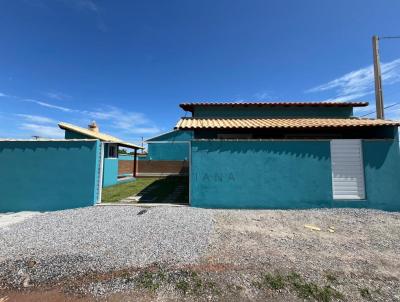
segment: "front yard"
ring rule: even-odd
[[[144,210],[137,207],[118,207],[106,206],[45,213],[8,226],[0,230],[0,301],[33,301],[32,297],[39,301],[241,301],[400,301],[400,214],[373,210],[355,209],[277,210],[212,210],[184,207],[157,207]]]
[[[165,202],[172,203],[188,203],[188,181],[187,177],[173,176],[167,177],[154,177],[138,178],[132,182],[124,183],[103,189],[102,196],[102,202],[107,203],[113,203],[118,202],[128,197],[135,195],[141,195],[144,202],[148,202],[161,203]],[[182,189],[177,192],[175,191],[180,187]]]

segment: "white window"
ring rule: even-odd
[[[365,199],[365,192],[364,175],[363,160],[361,140],[353,139],[340,139],[336,140],[331,140],[331,152],[332,174],[333,199],[353,200]]]

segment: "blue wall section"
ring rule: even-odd
[[[183,130],[173,130],[175,131],[168,132],[153,138],[146,140],[147,142],[158,141],[188,141],[192,139],[193,137],[193,131]]]
[[[133,155],[119,154],[118,159],[118,160],[122,160],[122,161],[126,160],[128,161],[132,161],[134,160],[134,156]],[[140,156],[138,153],[137,160],[145,160],[146,158],[146,156]]]
[[[175,160],[179,161],[184,160],[189,160],[189,143],[181,142],[173,142],[169,143],[148,143],[148,151],[147,160]]]
[[[103,187],[106,187],[114,185],[118,183],[118,158],[105,158],[104,160],[103,173]]]
[[[118,159],[119,160],[129,160],[133,161],[134,160],[134,156],[132,155],[119,154]]]
[[[192,141],[192,148],[190,189],[191,193],[191,202],[193,206],[224,208],[305,208],[315,206],[325,206],[332,195],[329,152],[329,142],[323,142],[307,143],[298,141],[278,142],[236,141]]]
[[[389,210],[400,210],[400,202],[398,198],[400,194],[400,159],[398,142],[390,140],[363,141],[367,200],[359,201],[334,201],[332,197],[332,189],[330,147],[330,141],[192,141],[192,147],[190,177],[190,201],[193,206],[216,208],[271,208],[288,209],[330,207],[365,207]]]
[[[400,158],[398,141],[371,141],[363,141],[365,178],[366,184],[366,194],[369,207],[373,208],[397,211],[400,211]]]
[[[36,211],[47,211],[89,206],[96,202],[96,185],[98,166],[96,160],[99,149],[99,141],[16,141],[12,142],[0,142],[0,163],[1,167],[0,182],[0,212],[31,210]]]
[[[157,160],[180,161],[189,159],[189,142],[193,137],[193,131],[184,131],[178,130],[176,131],[172,131],[159,136],[148,140],[148,154],[145,160]]]
[[[272,117],[340,117],[345,118],[353,115],[353,107],[330,107],[326,108],[320,107],[258,107],[216,107],[195,107],[193,116],[197,118],[213,118],[217,117],[234,118],[251,117],[255,118]]]

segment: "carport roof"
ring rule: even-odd
[[[61,128],[61,129],[75,132],[91,138],[98,139],[102,141],[113,143],[115,143],[124,147],[136,149],[142,149],[144,148],[131,143],[123,141],[117,138],[107,134],[98,132],[94,132],[94,131],[67,123],[62,122],[57,125]]]
[[[400,122],[396,121],[373,119],[351,118],[271,118],[192,118],[181,118],[176,125],[174,129],[258,129],[281,128],[340,128],[363,127],[392,126],[399,126]]]

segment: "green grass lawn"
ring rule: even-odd
[[[143,195],[143,199],[148,200],[152,200],[152,202],[163,202],[175,189],[180,184],[184,184],[184,191],[172,202],[181,203],[188,203],[188,178],[184,177],[170,176],[171,177],[159,178],[154,177],[144,178],[137,178],[136,181],[132,182],[115,185],[111,187],[104,188],[102,192],[102,202],[117,202],[127,197],[138,194],[144,190],[147,192]]]

